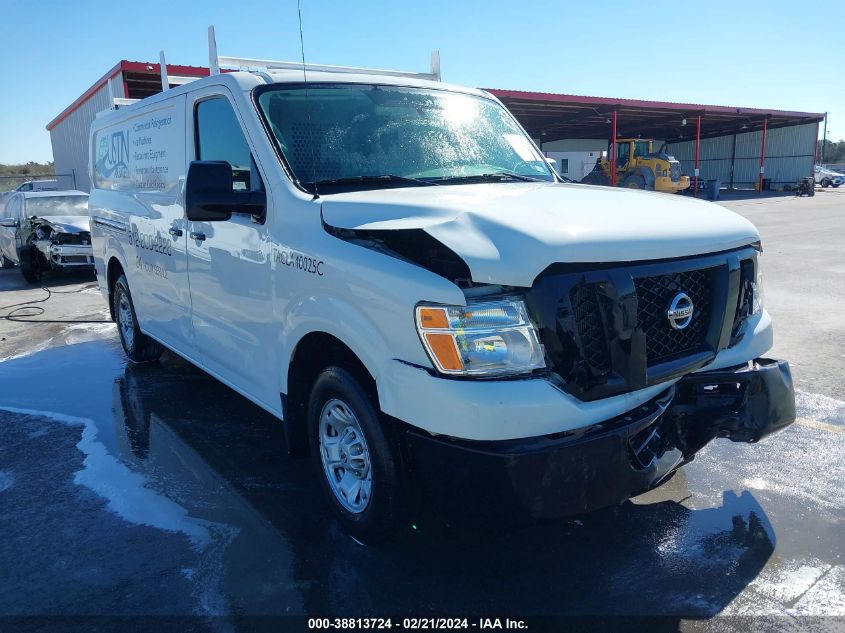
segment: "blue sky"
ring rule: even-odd
[[[841,1],[817,0],[804,5],[808,12],[789,0],[717,0],[699,3],[533,1],[529,2],[438,0],[403,2],[301,0],[307,61],[426,71],[431,49],[440,49],[444,80],[467,85],[830,113],[828,138],[845,138],[845,38],[841,38]],[[159,50],[164,49],[169,63],[207,65],[206,26],[214,23],[221,55],[297,60],[300,56],[296,1],[258,0],[188,2],[151,0],[139,2],[0,0],[3,18],[0,52],[4,61],[0,80],[0,163],[51,160],[52,154],[46,124],[119,60],[157,61]]]

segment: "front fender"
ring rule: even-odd
[[[333,336],[349,347],[375,379],[377,386],[382,382],[381,375],[392,359],[391,346],[374,322],[354,304],[337,296],[327,295],[318,296],[310,295],[294,302],[286,317],[287,327],[280,360],[281,366],[281,393],[288,393],[288,377],[290,364],[296,347],[304,337],[311,333],[320,332]],[[341,320],[337,315],[344,315]]]

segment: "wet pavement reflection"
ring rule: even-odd
[[[127,365],[114,339],[50,349],[0,364],[0,438],[0,531],[0,565],[14,575],[0,594],[0,613],[93,613],[213,615],[342,614],[347,616],[477,614],[663,614],[702,618],[719,613],[758,576],[775,548],[775,535],[765,512],[752,492],[724,492],[720,503],[696,510],[674,499],[633,503],[570,520],[489,524],[422,517],[385,547],[364,547],[346,536],[331,518],[309,461],[288,458],[280,422],[204,373],[172,355],[148,367]],[[669,485],[679,501],[689,495],[683,470]]]

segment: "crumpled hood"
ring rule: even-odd
[[[90,216],[38,216],[38,218],[48,222],[57,229],[63,232],[73,234],[84,232],[90,232]]]
[[[322,215],[326,224],[338,228],[366,230],[422,229],[464,258],[475,282],[530,287],[539,273],[554,262],[610,262],[663,259],[716,252],[742,246],[759,240],[759,233],[749,221],[718,205],[675,194],[665,194],[583,185],[547,183],[495,183],[385,189],[344,193],[323,196]]]

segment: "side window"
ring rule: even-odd
[[[249,148],[234,111],[228,100],[223,97],[216,97],[198,102],[195,111],[195,138],[197,159],[204,160],[226,161],[232,166],[233,176],[233,191],[257,189],[261,187],[260,179],[255,171]]]
[[[635,145],[635,152],[634,157],[642,157],[646,156],[649,152],[648,147],[648,142],[637,142]]]
[[[570,172],[569,171],[568,159],[564,159],[562,158],[558,160],[560,165],[559,172],[562,175],[566,175]]]
[[[630,153],[630,145],[627,143],[622,143],[617,145],[617,165],[621,166],[628,162]]]
[[[22,191],[32,191],[33,189],[33,184],[29,183],[28,183],[21,185],[21,186],[19,190]]]

